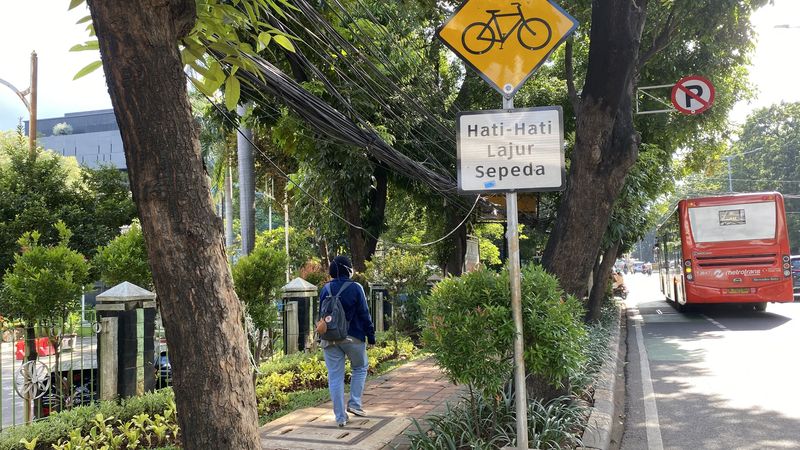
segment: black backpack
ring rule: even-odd
[[[344,309],[341,303],[340,296],[343,291],[354,282],[345,282],[336,294],[332,295],[330,289],[330,285],[326,285],[325,288],[329,295],[323,300],[321,310],[320,320],[317,322],[316,329],[320,339],[330,341],[346,340],[349,327],[349,322],[346,317]]]

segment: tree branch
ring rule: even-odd
[[[577,116],[581,103],[575,87],[574,79],[573,56],[573,39],[566,40],[565,53],[565,73],[569,98],[572,104],[573,110]]]
[[[197,18],[196,2],[192,0],[174,0],[170,2],[170,11],[175,27],[176,38],[181,39],[189,34],[193,28]]]
[[[673,3],[673,4],[662,28],[655,38],[650,48],[641,54],[638,62],[636,72],[639,73],[646,63],[654,56],[669,45],[674,37],[674,33],[677,28],[677,22],[675,18],[678,1]]]

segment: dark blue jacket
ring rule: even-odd
[[[324,299],[331,295],[335,295],[346,281],[351,283],[340,295],[340,300],[349,324],[348,335],[362,341],[366,341],[371,344],[375,344],[374,328],[369,311],[364,291],[360,284],[351,280],[346,276],[342,276],[334,279],[327,283],[320,292],[319,303],[321,308]]]

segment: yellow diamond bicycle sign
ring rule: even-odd
[[[512,96],[524,82],[577,27],[579,22],[550,0],[520,0],[516,2],[491,0],[466,0],[437,32],[447,46],[472,67],[491,85],[503,94]]]

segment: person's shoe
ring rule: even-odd
[[[366,417],[367,413],[361,409],[359,408],[353,407],[349,407],[348,405],[347,410],[347,411],[357,416],[362,417]]]
[[[347,423],[347,421],[342,422],[338,423],[338,427],[344,427]]]

